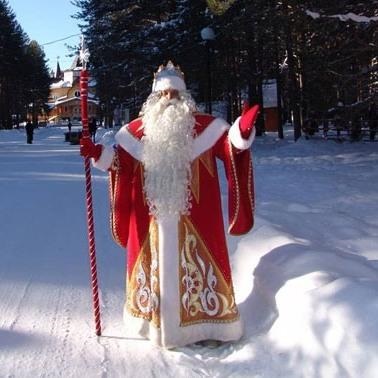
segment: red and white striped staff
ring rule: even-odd
[[[97,273],[96,256],[93,213],[92,196],[90,157],[84,157],[85,172],[86,190],[87,219],[88,233],[89,251],[90,263],[91,281],[93,301],[93,305],[96,335],[100,337],[101,333],[100,305],[99,302]],[[82,69],[80,73],[80,86],[81,108],[82,132],[82,138],[90,138],[90,135],[88,123],[88,79],[89,77],[87,69],[87,64],[89,57],[89,52],[85,46],[84,39],[82,36],[81,45],[80,58],[82,62]]]

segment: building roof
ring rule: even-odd
[[[74,59],[69,70],[72,70],[81,69],[82,67],[80,60],[80,59],[79,55],[75,55]]]
[[[50,85],[50,89],[63,88],[67,88],[72,87],[72,83],[71,81],[67,81],[61,80],[57,82]]]
[[[59,63],[59,61],[57,61],[57,66],[56,71],[55,78],[60,79],[63,77],[63,72],[61,70]]]
[[[70,103],[68,102],[79,101],[80,103],[81,99],[80,97],[71,97],[67,98],[67,96],[63,96],[55,101],[47,103],[48,107],[49,105],[50,110],[59,105],[66,104]],[[90,98],[88,98],[88,103],[92,103],[96,105],[100,104],[99,103],[99,101],[94,97]]]

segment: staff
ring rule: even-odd
[[[91,281],[93,300],[93,305],[96,335],[101,336],[101,324],[97,274],[96,257],[93,210],[92,201],[92,189],[91,180],[90,159],[86,156],[84,159],[85,170],[86,190],[87,220],[88,232],[89,251],[90,263]],[[82,62],[82,69],[80,73],[80,86],[81,108],[81,114],[83,139],[90,138],[88,123],[88,72],[86,67],[89,57],[89,51],[85,47],[84,39],[82,36],[80,58]]]

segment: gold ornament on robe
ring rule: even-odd
[[[209,150],[200,155],[197,159],[192,162],[192,177],[190,185],[191,190],[194,197],[197,203],[199,203],[200,199],[199,195],[200,191],[200,176],[199,172],[200,168],[200,161],[204,166],[210,175],[213,177],[215,176],[215,168],[213,163],[213,159]]]

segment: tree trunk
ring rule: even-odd
[[[282,105],[281,101],[282,85],[279,62],[280,57],[279,56],[278,31],[276,25],[274,28],[274,38],[275,60],[275,71],[276,75],[277,95],[277,105],[278,135],[280,139],[283,139],[284,137],[282,121]]]
[[[296,67],[294,54],[293,49],[293,41],[292,30],[290,22],[290,16],[288,13],[286,24],[286,45],[288,66],[289,88],[289,98],[291,111],[293,116],[294,136],[295,141],[299,139],[301,135],[301,127],[299,90],[298,89],[298,84],[296,76]]]

